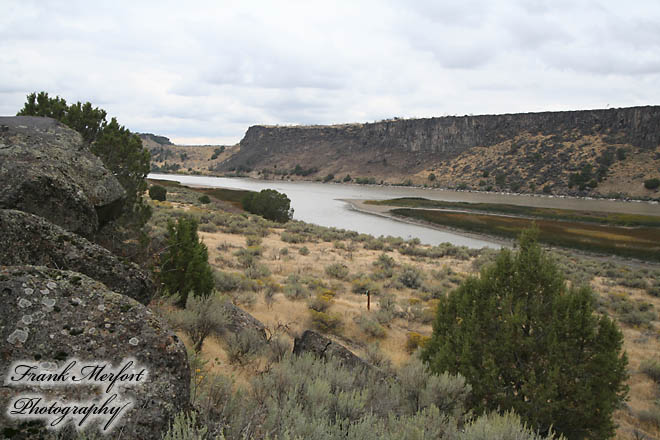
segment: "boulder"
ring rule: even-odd
[[[16,117],[0,117],[0,204],[0,208],[15,209],[36,214],[70,231],[89,237],[99,226],[119,215],[125,198],[125,192],[118,181],[97,156],[93,155],[84,143],[80,134],[53,119],[40,117],[20,116]]]
[[[339,360],[341,364],[351,368],[369,369],[369,370],[376,368],[353,353],[345,347],[312,330],[306,330],[300,338],[295,338],[294,343],[293,354],[298,355],[305,353],[312,353],[317,357],[321,359],[328,359],[332,357]]]
[[[224,303],[224,308],[226,312],[228,320],[226,327],[227,330],[233,333],[238,334],[246,330],[253,330],[266,341],[266,333],[264,324],[249,314],[229,301]]]
[[[112,438],[161,439],[175,413],[188,409],[190,375],[185,347],[172,331],[153,313],[137,301],[109,290],[105,285],[79,273],[34,266],[1,266],[0,271],[0,300],[3,306],[0,310],[0,383],[4,384],[0,389],[0,436],[16,439],[47,438],[55,433],[60,438],[70,438],[60,432],[49,431],[44,425],[44,421],[26,421],[9,417],[7,410],[17,398],[29,395],[41,395],[45,402],[59,401],[63,405],[73,402],[95,402],[99,405],[114,392],[119,394],[118,400],[133,399],[133,405],[126,409],[110,434]],[[85,381],[74,384],[69,379],[58,386],[46,386],[40,382],[17,381],[16,363],[37,363],[39,369],[60,373],[75,358],[79,366],[106,367],[105,373],[118,369],[130,359],[134,360],[134,373],[146,367],[146,372],[141,381],[123,382],[108,392],[109,377],[93,377],[103,383],[96,384]]]
[[[9,266],[22,265],[35,265],[79,272],[105,284],[113,291],[126,295],[144,304],[148,304],[154,292],[154,284],[150,276],[133,263],[123,261],[104,248],[45,220],[35,215],[14,210],[0,210],[0,241],[4,245],[0,249],[0,264]]]

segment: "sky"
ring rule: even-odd
[[[65,98],[67,102],[90,101],[131,130],[165,135],[180,144],[236,144],[250,125],[330,124],[375,121],[383,119],[590,109],[660,104],[660,1],[503,0],[259,1],[96,1],[0,0],[0,115],[14,115],[22,106],[28,93],[42,91]]]

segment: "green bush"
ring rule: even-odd
[[[471,277],[447,297],[439,299],[432,337],[422,352],[432,371],[439,373],[446,371],[463,374],[472,386],[471,405],[478,414],[494,410],[515,410],[531,428],[546,432],[554,425],[558,431],[570,438],[609,439],[614,433],[613,412],[627,395],[626,355],[622,353],[623,335],[614,322],[605,316],[596,316],[593,309],[594,295],[588,288],[568,288],[556,265],[541,249],[536,241],[537,231],[526,231],[521,235],[518,251],[501,250],[495,264],[483,269],[479,278]]]
[[[149,193],[148,191],[149,197],[153,200],[164,201],[166,200],[167,190],[165,187],[158,185],[152,185],[149,189]]]
[[[183,216],[177,219],[176,225],[172,220],[168,221],[166,242],[166,249],[161,258],[161,270],[159,275],[164,287],[169,293],[176,294],[180,297],[179,306],[185,306],[189,293],[193,292],[197,295],[206,296],[210,294],[214,286],[213,274],[209,265],[207,247],[200,241],[197,233],[198,221],[192,217]]]
[[[203,204],[207,204],[211,202],[211,201],[208,195],[204,194],[198,198],[198,201]]]
[[[335,333],[339,331],[342,326],[342,322],[341,317],[334,314],[327,313],[323,312],[318,312],[312,309],[309,310],[311,319],[311,323],[313,327],[322,332],[327,333]]]
[[[285,223],[292,219],[294,210],[290,207],[290,199],[284,194],[272,189],[265,189],[257,193],[251,193],[245,196],[242,201],[243,208],[247,211],[261,216],[269,220],[281,223]]]
[[[305,256],[310,254],[310,253],[309,249],[305,246],[304,246],[299,249],[299,254]]]
[[[660,185],[660,179],[656,178],[651,178],[653,179],[648,179],[644,181],[644,186],[646,189],[653,190],[657,189]]]

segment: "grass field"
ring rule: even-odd
[[[155,179],[148,179],[152,183],[167,187],[183,187],[196,192],[207,195],[221,201],[226,201],[239,208],[242,208],[242,200],[247,194],[252,193],[252,191],[244,190],[239,190],[220,188],[206,188],[182,186],[179,182],[175,181]]]
[[[651,227],[660,227],[660,216],[650,216],[631,214],[596,212],[534,207],[504,204],[458,202],[440,201],[421,198],[398,198],[389,200],[367,201],[366,204],[393,206],[412,208],[423,208],[465,210],[492,213],[513,215],[543,219],[593,223],[615,226],[623,226],[636,227],[640,226]]]
[[[470,213],[417,209],[398,208],[391,211],[394,215],[416,219],[431,223],[479,233],[491,234],[511,238],[516,238],[522,230],[528,228],[534,224],[539,227],[539,241],[551,245],[612,254],[649,260],[660,261],[660,229],[647,227],[629,228],[600,225],[578,222],[537,219]]]

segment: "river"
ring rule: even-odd
[[[151,173],[148,178],[178,181],[185,185],[251,190],[274,189],[287,195],[291,201],[295,219],[323,226],[340,228],[378,236],[397,236],[406,239],[416,237],[426,244],[436,245],[445,242],[475,248],[489,247],[494,248],[502,247],[499,242],[448,231],[431,228],[379,216],[358,212],[342,199],[373,199],[377,200],[401,197],[423,197],[436,200],[514,204],[541,207],[629,213],[660,216],[660,205],[648,203],[628,202],[598,199],[582,199],[474,192],[387,186],[258,180],[245,178],[230,178],[202,176],[174,175]]]

